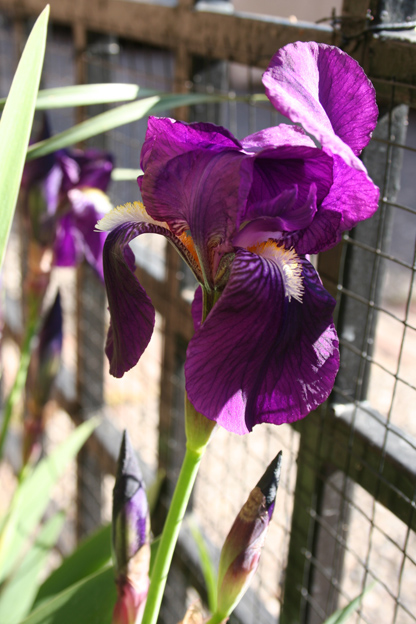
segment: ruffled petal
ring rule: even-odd
[[[350,168],[340,157],[334,156],[334,182],[328,195],[318,209],[312,222],[308,228],[285,237],[285,243],[286,247],[294,246],[299,254],[315,254],[325,250],[339,242],[343,232],[352,228],[359,222],[371,217],[378,208],[379,190],[364,171],[360,171]]]
[[[309,203],[310,198],[311,186],[314,185],[316,190],[316,200],[319,204],[327,196],[333,181],[333,158],[318,149],[305,146],[290,146],[286,145],[273,149],[267,149],[257,154],[254,160],[254,167],[253,182],[248,201],[244,221],[266,216],[285,216],[279,202],[276,203],[277,213],[269,209],[265,212],[265,206],[273,207],[273,201],[286,191],[296,189],[296,202],[288,208],[292,211],[302,207]]]
[[[289,118],[292,122],[299,123],[332,153],[341,156],[347,164],[357,169],[364,169],[357,156],[368,143],[377,121],[378,110],[376,105],[374,88],[357,62],[338,48],[323,44],[298,42],[284,47],[276,53],[263,77],[263,82],[267,95],[277,110]]]
[[[168,118],[159,118],[151,116],[148,121],[146,136],[141,152],[140,163],[142,170],[146,171],[147,167],[153,164],[161,166],[171,159],[181,154],[196,148],[217,150],[223,148],[235,149],[239,150],[241,145],[226,128],[209,123],[193,123],[189,124]]]
[[[302,302],[287,296],[289,277],[282,272],[282,267],[268,256],[264,258],[247,251],[239,250],[236,255],[229,282],[219,300],[189,344],[185,369],[188,396],[196,409],[228,430],[240,434],[248,432],[257,424],[264,422],[278,424],[295,421],[310,412],[327,398],[332,388],[339,364],[337,335],[331,318],[335,302],[323,288],[314,268],[305,260],[301,260],[304,292]]]
[[[346,165],[342,159],[338,157],[334,157],[334,182],[328,195],[322,204],[322,210],[331,209],[335,209],[342,214],[342,218],[340,228],[340,232],[351,229],[356,226],[358,222],[370,218],[377,211],[379,196],[379,190],[368,176],[366,172],[352,169]]]
[[[141,191],[146,210],[155,220],[166,222],[171,230],[178,236],[189,229],[208,283],[212,286],[217,266],[212,266],[213,258],[212,250],[216,249],[222,254],[232,251],[231,239],[238,226],[240,212],[244,210],[252,180],[252,159],[236,151],[225,150],[216,152],[195,149],[169,160],[163,167],[148,167],[143,178]]]
[[[244,138],[241,142],[243,149],[249,153],[257,153],[267,148],[273,148],[285,145],[315,147],[313,140],[305,134],[304,130],[298,126],[286,124],[281,124],[277,126],[266,128]]]

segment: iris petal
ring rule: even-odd
[[[336,244],[341,238],[343,232],[352,228],[359,222],[372,216],[378,207],[379,190],[364,171],[359,171],[350,167],[339,157],[334,156],[334,182],[327,196],[319,207],[313,220],[308,228],[286,237],[285,245],[295,247],[299,254],[314,254],[325,250]]]
[[[313,140],[305,134],[304,130],[298,126],[286,124],[279,124],[279,125],[261,130],[241,140],[242,148],[249,153],[257,153],[267,148],[274,148],[282,145],[315,147]]]
[[[143,220],[139,222],[132,209],[136,205],[138,213],[146,215],[140,204],[128,204],[125,208],[124,218],[122,207],[116,209],[101,220],[97,227],[102,230],[118,224],[109,234],[104,245],[103,256],[104,275],[111,318],[111,322],[106,345],[106,353],[110,363],[110,373],[116,377],[120,377],[137,363],[149,342],[153,331],[155,315],[153,306],[148,296],[134,275],[134,259],[129,243],[140,234],[153,233],[162,235],[172,242],[191,268],[196,269],[193,258],[181,241],[160,224]]]
[[[283,216],[279,205],[279,212],[272,214],[272,200],[287,190],[297,189],[297,200],[294,209],[304,206],[309,200],[311,185],[316,185],[316,200],[320,203],[327,195],[333,181],[333,158],[318,149],[304,146],[294,146],[284,145],[273,150],[268,149],[257,154],[255,158],[253,180],[244,221],[263,216]],[[268,202],[267,212],[265,212],[265,202]]]
[[[241,145],[226,128],[209,123],[196,123],[188,124],[168,118],[159,118],[151,116],[148,121],[146,136],[141,153],[140,165],[144,172],[148,166],[162,166],[176,156],[196,148],[211,149],[216,151],[220,148],[240,149]]]
[[[212,251],[215,247],[222,253],[232,251],[231,238],[235,231],[239,218],[239,211],[244,209],[251,183],[252,167],[252,160],[236,151],[224,150],[218,153],[196,149],[171,159],[161,168],[148,167],[142,181],[142,196],[148,213],[157,221],[165,221],[173,232],[179,236],[186,230],[190,232],[208,283],[212,285],[217,266],[212,266]]]
[[[356,61],[337,48],[323,44],[298,42],[284,47],[276,53],[263,77],[263,81],[267,95],[277,110],[286,116],[293,122],[302,124],[305,129],[319,140],[323,147],[340,156],[352,167],[363,170],[363,166],[356,156],[367,145],[377,121],[377,108],[374,89],[361,68]]]
[[[185,367],[187,392],[196,409],[225,428],[239,434],[247,433],[257,424],[264,422],[279,424],[297,420],[322,403],[330,393],[339,365],[336,333],[331,316],[335,302],[323,288],[313,266],[301,259],[304,290],[302,302],[286,297],[284,280],[279,267],[275,261],[238,249],[229,281],[221,297],[189,344]]]
[[[134,261],[132,252],[128,246],[129,242],[139,234],[154,230],[154,226],[146,224],[123,224],[111,232],[108,236],[104,246],[103,256],[104,274],[108,299],[111,321],[106,344],[105,351],[110,363],[110,373],[116,377],[120,377],[135,365],[148,345],[152,334],[155,321],[155,311],[150,299],[134,275]]]

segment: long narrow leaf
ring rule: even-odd
[[[217,605],[217,577],[213,562],[209,553],[201,531],[194,518],[191,515],[188,519],[189,526],[194,540],[198,550],[200,563],[206,586],[208,599],[208,605],[211,612],[215,614]]]
[[[45,458],[37,465],[32,474],[25,479],[19,486],[12,501],[11,511],[0,538],[0,582],[10,573],[19,557],[24,546],[38,524],[46,509],[50,499],[51,490],[62,474],[67,465],[76,455],[99,422],[95,419],[90,419],[77,428],[66,441],[59,446],[51,455]]]
[[[10,422],[15,408],[21,398],[26,382],[28,369],[30,362],[32,342],[37,331],[39,319],[31,315],[26,327],[26,332],[22,346],[19,364],[15,379],[11,390],[4,404],[3,411],[3,418],[0,429],[0,460],[2,457],[3,451],[7,436]]]
[[[44,582],[40,587],[34,602],[34,609],[61,592],[107,565],[111,559],[111,524],[101,528],[86,540],[67,558],[62,563]]]
[[[135,84],[121,83],[97,83],[85,85],[77,85],[39,90],[36,102],[36,110],[43,110],[111,103],[131,100],[157,94],[160,91],[149,89],[144,89]],[[6,99],[0,99],[0,110],[5,106]]]
[[[37,20],[28,39],[17,69],[0,122],[0,194],[1,200],[0,215],[0,270],[2,265],[8,238],[14,213],[33,120],[36,100],[39,85],[45,50],[49,9],[49,4],[41,14]]]
[[[118,107],[100,114],[85,121],[46,140],[36,143],[29,147],[27,155],[28,161],[82,141],[115,128],[138,120],[146,116],[182,106],[193,105],[208,102],[224,101],[224,96],[220,95],[190,94],[169,94],[149,97]]]
[[[338,610],[331,615],[323,624],[346,624],[349,619],[354,613],[358,607],[363,598],[367,593],[373,589],[375,583],[372,583],[358,596],[349,603],[343,608]]]
[[[30,614],[21,624],[111,624],[113,608],[116,600],[116,588],[114,580],[114,570],[111,566],[95,574],[70,587],[39,607]]]
[[[0,594],[0,623],[5,624],[16,624],[29,613],[39,585],[39,577],[44,567],[51,550],[58,538],[65,520],[65,516],[62,512],[54,515],[44,526],[20,565]]]

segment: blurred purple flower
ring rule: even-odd
[[[111,207],[105,192],[109,184],[113,165],[112,156],[108,153],[93,149],[83,151],[72,149],[66,149],[28,162],[25,167],[22,179],[22,188],[24,192],[24,206],[26,217],[29,222],[31,240],[40,247],[53,248],[53,265],[58,266],[76,266],[85,258],[103,280],[102,265],[102,251],[106,235],[93,232],[95,224]],[[45,117],[40,139],[47,139],[50,135],[47,119]]]
[[[150,545],[149,539],[150,533],[150,522],[148,504],[143,480],[138,462],[127,431],[124,431],[119,455],[116,479],[113,494],[113,548],[114,554],[118,597],[113,616],[113,624],[135,624],[138,620],[138,614],[142,613],[147,595],[149,583]]]
[[[111,373],[118,377],[135,365],[150,340],[154,324],[154,309],[147,295],[132,273],[133,263],[129,242],[142,233],[160,233],[173,243],[201,284],[192,303],[196,332],[189,345],[185,367],[187,393],[196,410],[229,430],[242,435],[261,422],[279,424],[300,419],[329,397],[339,365],[338,338],[331,318],[335,302],[323,287],[315,270],[305,256],[330,248],[340,240],[342,232],[372,215],[377,208],[378,192],[357,156],[369,139],[377,118],[374,90],[359,65],[339,49],[320,44],[303,43],[286,46],[275,55],[264,77],[267,93],[276,108],[303,127],[284,124],[258,132],[239,142],[226,129],[206,123],[186,124],[168,119],[150,118],[140,160],[144,175],[138,179],[145,208],[139,202],[114,209],[98,225],[99,230],[110,230],[102,258],[112,320],[106,347]]]
[[[244,595],[258,566],[268,527],[272,517],[280,478],[282,453],[280,452],[270,464],[262,477],[250,494],[235,520],[222,548],[219,565],[218,578],[217,613],[221,621],[227,618]]]

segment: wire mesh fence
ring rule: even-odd
[[[284,467],[277,508],[255,582],[236,618],[243,622],[302,622],[316,624],[375,582],[351,620],[357,623],[410,624],[416,620],[416,513],[416,431],[414,362],[416,350],[415,239],[416,211],[413,174],[416,156],[416,116],[405,104],[392,76],[373,79],[377,92],[382,92],[380,124],[364,156],[367,169],[382,191],[379,214],[344,237],[341,245],[317,259],[325,284],[338,299],[337,324],[341,342],[342,367],[331,399],[325,407],[293,427],[261,426],[244,439],[218,430],[202,466],[191,507],[215,558],[231,523],[263,469],[280,448],[284,451]],[[184,382],[182,368],[187,342],[192,334],[190,305],[195,287],[186,269],[162,239],[142,237],[133,246],[139,274],[156,306],[157,318],[153,339],[138,366],[118,381],[111,378],[102,352],[108,320],[102,284],[87,270],[61,269],[50,289],[60,286],[64,294],[65,324],[64,364],[60,384],[64,397],[76,401],[84,418],[104,408],[113,433],[102,438],[100,449],[109,459],[86,450],[79,459],[77,482],[74,468],[68,477],[67,499],[77,503],[77,518],[70,517],[68,547],[79,537],[110,518],[112,478],[108,466],[114,465],[115,432],[127,427],[148,475],[167,474],[158,514],[167,508],[184,450],[183,415]],[[72,30],[52,23],[43,79],[45,87],[74,83],[80,63],[89,82],[132,82],[144,89],[170,91],[176,88],[175,49],[163,49],[102,33],[90,33],[80,60],[75,51]],[[196,106],[188,112],[188,120],[210,121],[226,126],[239,138],[283,121],[267,102],[239,101],[238,95],[261,92],[261,69],[225,59],[219,61],[213,49],[206,57],[194,55],[184,89],[210,93],[219,92],[232,96],[228,102]],[[167,624],[182,619],[185,601],[192,599],[191,585],[201,586],[194,546],[187,532],[181,542],[161,615]],[[118,167],[139,169],[139,156],[146,129],[146,120],[110,132],[98,144],[113,153]],[[9,307],[21,297],[20,272],[9,273],[22,251],[16,229],[4,277]],[[5,86],[13,73],[12,40],[6,15],[0,25],[0,84]],[[140,199],[136,182],[114,181],[109,192],[114,205]],[[54,133],[75,122],[75,111],[56,111],[50,116]],[[64,432],[69,424],[53,415],[49,434],[53,439],[60,421]],[[87,114],[95,114],[103,109],[90,109]]]

